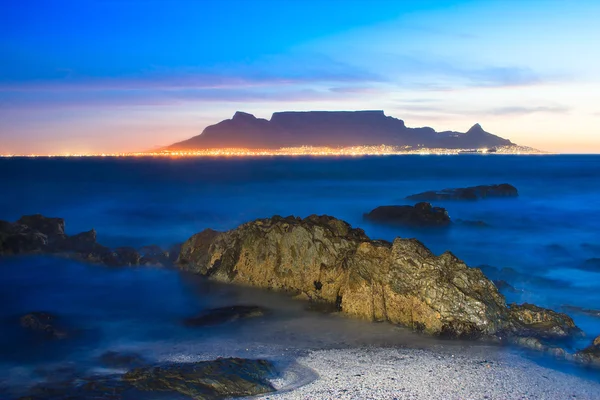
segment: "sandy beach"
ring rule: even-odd
[[[461,399],[600,399],[600,383],[539,365],[533,361],[512,352],[481,349],[475,354],[453,354],[447,351],[441,351],[388,348],[358,348],[339,350],[318,350],[298,359],[298,368],[291,368],[282,379],[274,382],[281,392],[262,397],[269,400],[286,399]],[[300,387],[296,384],[310,379],[310,371],[314,371],[314,380]]]

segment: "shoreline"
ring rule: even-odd
[[[512,351],[485,351],[493,348],[470,352],[452,352],[450,348],[440,351],[425,349],[364,347],[360,348],[312,351],[296,360],[299,366],[284,374],[282,378],[273,381],[274,386],[281,391],[259,397],[270,400],[285,399],[298,400],[315,399],[469,399],[597,399],[600,392],[600,382],[541,365]],[[317,378],[302,385],[296,385],[294,379],[307,377],[312,371]],[[307,372],[302,373],[300,368],[306,368]]]

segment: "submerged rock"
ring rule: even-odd
[[[589,364],[594,365],[600,367],[600,335],[594,339],[594,340],[590,346],[585,349],[578,352],[574,355],[575,360],[585,364]]]
[[[513,186],[504,182],[503,184],[485,185],[476,186],[464,188],[449,188],[436,191],[429,191],[411,195],[406,198],[409,200],[422,201],[434,201],[457,200],[475,200],[496,197],[514,197],[518,196],[518,190]]]
[[[59,319],[56,315],[46,312],[31,312],[19,318],[20,326],[30,331],[50,339],[61,339],[67,337],[67,333],[64,329],[57,327],[57,324]]]
[[[414,205],[415,206],[405,205],[381,206],[376,208],[364,215],[365,219],[376,222],[399,225],[418,226],[448,226],[451,222],[450,217],[445,209],[440,207],[432,207],[431,203],[422,202]]]
[[[211,309],[195,317],[185,319],[184,322],[186,326],[201,326],[216,325],[243,319],[257,318],[263,316],[267,313],[267,310],[259,306],[234,305],[236,306],[231,306]]]
[[[217,360],[183,364],[176,364],[154,367],[139,368],[126,373],[122,379],[136,388],[143,391],[156,391],[177,393],[188,396],[193,399],[211,399],[259,395],[276,391],[268,379],[275,377],[276,369],[268,360],[253,360],[237,358],[221,358]]]
[[[562,337],[557,327],[561,327],[565,333],[570,331],[570,323],[566,315],[516,306],[509,308],[496,287],[479,269],[470,268],[449,252],[436,256],[417,240],[396,238],[393,243],[368,239],[363,230],[353,228],[345,222],[331,217],[314,215],[304,219],[278,216],[250,222],[230,231],[221,233],[207,230],[193,236],[184,244],[178,261],[180,268],[207,276],[215,280],[290,292],[315,302],[332,304],[344,314],[373,321],[388,321],[432,334],[452,337],[517,336]],[[536,318],[543,319],[546,325],[536,325]],[[554,317],[556,324],[550,324]]]
[[[134,353],[124,353],[113,351],[108,351],[101,355],[99,359],[100,363],[105,366],[113,368],[134,368],[143,366],[149,364],[143,357],[138,354]]]
[[[583,314],[594,317],[599,317],[600,319],[600,310],[594,309],[589,309],[581,307],[568,305],[563,305],[561,308],[562,310],[579,314]]]

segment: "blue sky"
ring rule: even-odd
[[[0,153],[62,153],[142,150],[175,142],[200,133],[205,126],[230,117],[238,109],[268,118],[272,112],[284,110],[333,110],[384,109],[388,115],[404,119],[407,125],[464,131],[478,121],[489,131],[525,145],[562,152],[600,152],[600,32],[600,1],[525,1],[309,1],[294,0],[234,1],[82,0],[24,1],[4,3],[0,23]]]

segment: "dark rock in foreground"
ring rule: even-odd
[[[463,188],[449,188],[436,191],[429,191],[408,196],[407,199],[417,201],[434,201],[457,200],[475,200],[496,197],[514,197],[518,196],[518,192],[516,188],[510,184],[502,183],[504,184],[485,185]]]
[[[275,391],[274,387],[267,380],[275,377],[276,371],[274,366],[266,360],[252,360],[236,358],[229,358],[194,363],[169,365],[134,369],[124,375],[122,379],[136,388],[143,391],[163,391],[177,393],[188,396],[193,399],[211,399],[259,395]]]
[[[57,324],[58,324],[59,317],[53,314],[45,312],[32,312],[20,317],[19,321],[22,328],[40,335],[43,337],[50,339],[61,339],[67,337],[67,332],[63,328],[59,328]]]
[[[195,400],[253,396],[276,391],[268,381],[277,375],[275,367],[269,361],[238,358],[220,358],[215,360],[190,363],[177,363],[162,365],[148,365],[133,369],[123,375],[81,376],[74,375],[65,380],[37,384],[28,390],[27,395],[19,398],[21,400],[43,400],[90,399],[120,400],[146,398],[149,392],[160,392],[171,398],[187,398]],[[130,358],[110,351],[106,357],[111,361],[125,361]],[[142,360],[134,357],[135,362]]]
[[[168,396],[176,396],[173,398],[188,398],[198,400],[253,396],[276,391],[268,380],[276,376],[276,369],[269,361],[235,358],[229,358],[191,363],[178,363],[163,365],[142,367],[131,370],[123,375],[115,375],[84,377],[76,377],[63,381],[38,384],[31,388],[28,394],[19,400],[105,399],[118,400],[145,398],[148,392],[161,392]]]
[[[446,226],[451,223],[450,217],[445,209],[440,207],[432,207],[430,203],[424,202],[419,202],[415,206],[405,205],[379,206],[368,213],[364,214],[364,218],[374,222],[419,227]]]
[[[209,310],[197,316],[184,320],[185,326],[194,326],[192,327],[203,326],[216,325],[243,319],[257,318],[265,315],[268,312],[264,308],[257,306],[236,305],[234,306],[222,307]]]
[[[92,230],[69,236],[64,233],[65,222],[60,218],[50,218],[37,214],[22,217],[15,223],[0,220],[0,255],[35,254],[52,254],[69,257],[88,262],[113,266],[155,265],[159,266],[170,265],[175,261],[179,253],[179,246],[174,246],[168,251],[164,251],[157,246],[149,246],[142,248],[139,253],[136,249],[129,247],[122,247],[111,249],[96,242],[96,230]]]
[[[600,336],[597,336],[591,345],[585,349],[576,353],[574,356],[575,359],[580,362],[597,366],[600,366]]]
[[[215,280],[290,292],[314,302],[332,304],[345,315],[376,321],[388,321],[435,335],[470,338],[483,337],[531,337],[563,339],[565,335],[576,335],[580,332],[568,316],[528,305],[509,307],[496,287],[479,269],[470,268],[449,252],[436,256],[417,240],[396,238],[393,243],[368,239],[363,230],[353,228],[345,222],[331,217],[314,215],[304,219],[278,216],[247,223],[227,232],[220,233],[210,230],[194,235],[184,244],[178,261],[180,268],[207,276]]]

